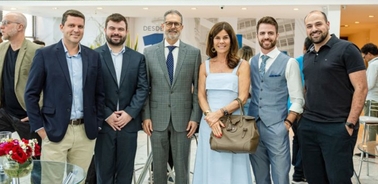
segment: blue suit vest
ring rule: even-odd
[[[285,75],[286,67],[290,57],[282,53],[280,53],[272,64],[269,68],[265,73],[263,77],[260,76],[258,63],[259,63],[260,54],[256,55],[252,58],[251,65],[251,76],[252,94],[251,101],[248,114],[254,116],[257,120],[261,119],[266,126],[270,126],[277,123],[282,122],[287,116],[288,110],[287,105],[288,95],[287,81]]]

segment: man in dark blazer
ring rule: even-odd
[[[104,117],[106,118],[96,142],[95,151],[95,163],[96,167],[97,183],[106,184],[120,183],[121,184],[131,184],[133,174],[135,157],[137,146],[137,139],[138,131],[141,130],[141,111],[148,95],[149,90],[146,72],[145,56],[123,45],[126,39],[128,26],[126,18],[120,14],[116,13],[107,17],[104,28],[107,43],[95,50],[101,55],[105,94],[105,106]]]
[[[104,90],[101,67],[101,62],[99,54],[91,49],[80,44],[80,40],[83,38],[85,17],[82,13],[76,10],[67,10],[63,15],[62,22],[60,28],[63,34],[62,40],[57,43],[47,47],[37,50],[30,71],[25,93],[25,101],[31,127],[31,131],[37,132],[43,140],[42,147],[41,160],[47,160],[72,163],[81,167],[86,171],[90,163],[94,151],[95,141],[99,130],[102,126],[103,118]],[[39,98],[43,91],[43,105],[41,109],[38,105]],[[52,171],[49,176],[52,178],[57,172]],[[49,183],[57,183],[55,180]]]
[[[143,128],[146,133],[151,136],[151,141],[153,157],[153,165],[154,169],[153,174],[154,184],[167,184],[167,173],[168,149],[172,150],[173,159],[175,174],[175,183],[184,184],[189,183],[188,159],[189,155],[191,138],[198,126],[201,116],[201,110],[199,107],[197,94],[198,80],[198,73],[201,62],[200,50],[189,45],[179,40],[180,33],[183,28],[183,21],[181,13],[176,10],[170,10],[165,13],[164,18],[165,21],[162,26],[165,32],[165,38],[163,42],[146,48],[144,54],[146,58],[147,72],[150,88],[150,94],[143,111]]]

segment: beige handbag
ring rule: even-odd
[[[256,151],[259,141],[259,135],[258,130],[256,124],[255,118],[251,116],[244,116],[244,109],[240,99],[239,98],[235,99],[239,102],[239,106],[241,114],[239,115],[229,115],[221,117],[220,120],[226,127],[222,127],[222,137],[220,138],[215,137],[213,133],[211,133],[210,140],[210,146],[212,150],[225,152],[240,153],[253,153]]]

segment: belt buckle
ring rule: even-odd
[[[70,124],[73,125],[79,125],[80,123],[80,119],[72,119],[71,121],[70,119]]]

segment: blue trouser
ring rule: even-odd
[[[290,147],[288,133],[283,121],[270,126],[267,126],[258,118],[257,123],[258,130],[260,134],[260,141],[257,149],[255,153],[250,155],[250,159],[254,174],[255,178],[256,184],[270,184],[272,178],[274,184],[289,184],[290,158]]]
[[[354,147],[356,142],[358,130],[354,130],[352,136],[350,136],[345,127],[345,122],[329,123],[331,122],[315,122],[302,117],[299,123],[298,132],[300,147],[302,153],[303,169],[308,183],[315,184],[352,184],[351,179],[354,170],[353,165],[353,159],[352,159]],[[359,123],[355,126],[359,127]]]

